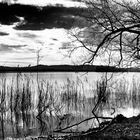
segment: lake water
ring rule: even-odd
[[[93,116],[92,111],[96,104],[99,99],[97,95],[102,94],[105,88],[105,95],[101,103],[95,112],[97,116],[109,117],[113,117],[120,113],[128,117],[134,116],[140,113],[139,107],[140,107],[140,73],[99,73],[93,72],[87,73],[83,73],[59,72],[55,73],[51,72],[52,73],[23,73],[19,74],[15,73],[8,73],[0,74],[0,97],[1,122],[0,137],[24,137],[34,135],[45,135],[53,133],[53,131],[61,129],[85,119]],[[94,119],[85,122],[75,127],[71,128],[71,131],[76,131],[86,130],[92,127],[98,126],[98,122]],[[107,86],[103,85],[107,82]],[[65,131],[70,131],[69,129]]]

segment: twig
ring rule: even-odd
[[[100,128],[99,126],[99,129],[95,131],[95,129],[92,131],[87,132],[83,134],[81,134],[82,136],[92,134],[90,133],[95,134],[103,131],[109,127],[113,124],[115,119],[116,119],[116,117],[112,119],[108,124],[103,127]]]
[[[73,124],[73,125],[66,127],[58,130],[52,131],[55,132],[61,132],[62,131],[70,128],[80,124],[86,121],[97,118],[95,117],[91,117],[89,118],[88,118],[84,120],[81,121],[81,122]],[[98,119],[114,119],[111,117],[98,117]]]

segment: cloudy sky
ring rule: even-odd
[[[40,56],[42,56],[40,63],[47,64],[56,64],[67,63],[71,63],[71,59],[66,58],[65,55],[66,51],[65,49],[61,49],[64,43],[68,41],[67,33],[66,30],[62,29],[47,29],[40,31],[30,31],[32,30],[22,31],[13,29],[14,25],[13,26],[5,25],[1,25],[0,28],[0,61],[1,65],[26,65],[30,64],[35,65],[36,63],[36,55],[38,50],[41,49],[40,54]]]
[[[81,6],[82,4],[78,2],[74,1],[76,2],[74,2],[70,0],[18,0],[19,3],[28,4],[32,4],[42,6],[50,4],[52,4],[52,5],[57,3],[58,4],[63,4],[63,5],[68,7],[73,6]]]
[[[0,65],[11,66],[17,66],[17,65],[21,66],[36,65],[37,59],[37,51],[41,49],[40,54],[41,57],[40,64],[50,65],[67,64],[73,64],[75,61],[76,57],[74,58],[67,57],[68,52],[67,54],[69,48],[65,45],[71,41],[68,34],[67,35],[67,30],[66,30],[62,28],[57,28],[38,30],[17,30],[14,28],[17,24],[21,24],[25,21],[22,17],[18,17],[21,21],[17,23],[17,22],[11,25],[8,25],[0,24]],[[33,4],[41,6],[46,5],[49,3],[54,4],[58,3],[68,7],[69,6],[77,6],[81,5],[81,3],[69,1],[70,0],[19,0],[18,2],[26,4]]]

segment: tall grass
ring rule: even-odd
[[[37,81],[33,80],[31,76],[26,75],[18,73],[15,77],[9,80],[6,76],[1,76],[0,81],[0,101],[1,133],[0,137],[4,139],[4,133],[11,135],[15,137],[26,137],[32,133],[36,133],[37,135],[44,134],[48,134],[52,133],[55,128],[71,123],[73,114],[72,110],[81,110],[79,103],[83,106],[84,99],[80,93],[80,90],[78,90],[78,81],[76,85],[75,82],[68,79],[65,84],[61,86],[56,82],[51,82],[47,80],[45,81],[39,81],[39,78]],[[8,125],[10,128],[7,128]]]
[[[75,81],[68,78],[62,85],[56,82],[49,81],[49,79],[43,80],[39,79],[35,80],[31,75],[27,75],[18,73],[14,78],[8,79],[5,75],[1,75],[0,80],[0,121],[1,125],[0,130],[0,138],[3,139],[8,136],[17,137],[26,137],[32,135],[47,135],[52,134],[54,129],[59,129],[69,125],[75,122],[75,121],[79,121],[85,117],[90,117],[92,114],[92,110],[96,103],[102,99],[102,103],[97,112],[99,115],[103,115],[102,112],[113,107],[117,110],[117,108],[125,107],[129,105],[135,108],[140,106],[140,84],[134,80],[133,81],[130,88],[128,88],[129,84],[126,82],[120,81],[116,83],[113,83],[114,85],[106,83],[105,79],[101,79],[100,81],[97,81],[96,85],[92,91],[92,95],[90,97],[86,97],[87,91],[84,86],[84,82],[77,78]]]

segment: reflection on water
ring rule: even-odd
[[[0,77],[0,138],[11,137],[22,137],[38,135],[47,135],[53,133],[53,130],[58,130],[73,124],[80,121],[84,119],[92,116],[92,111],[99,97],[97,95],[100,90],[101,86],[99,86],[100,81],[102,81],[105,75],[104,73],[39,73],[37,77],[37,73],[15,74],[10,73],[6,74],[1,74]],[[108,77],[106,93],[107,93],[102,104],[98,108],[95,113],[99,116],[114,116],[120,113],[128,117],[139,114],[140,100],[140,90],[139,73],[116,73],[112,75],[110,72],[107,76]],[[91,127],[96,127],[98,122],[91,120],[72,128],[76,131],[85,130]]]

